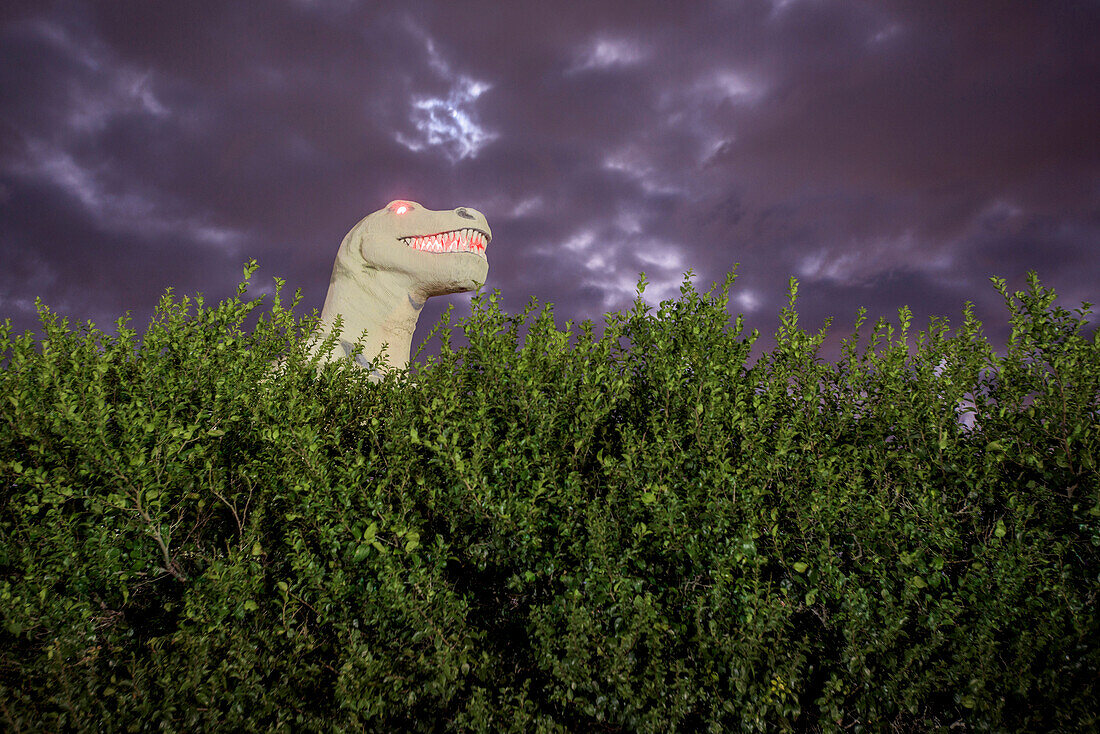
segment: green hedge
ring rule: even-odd
[[[279,303],[245,299],[251,263],[237,297],[214,306],[167,294],[141,338],[123,319],[112,337],[88,325],[73,329],[42,306],[42,339],[0,330],[0,717],[7,730],[556,731],[1082,731],[1100,728],[1100,339],[1083,337],[1086,311],[1070,315],[1033,276],[1029,290],[1012,294],[995,278],[1011,319],[1012,337],[1003,357],[991,350],[969,308],[953,334],[941,319],[914,336],[906,308],[894,324],[858,325],[836,365],[817,356],[825,333],[799,329],[793,280],[774,349],[749,365],[753,334],[729,323],[726,285],[698,294],[686,278],[678,300],[609,315],[599,338],[590,323],[557,327],[550,308],[502,313],[496,294],[475,297],[470,318],[437,326],[441,355],[376,385],[345,364],[318,369],[306,346],[316,320]],[[977,428],[960,426],[958,404],[973,399]],[[452,349],[455,332],[470,345]]]

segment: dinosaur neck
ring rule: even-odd
[[[412,340],[424,299],[414,292],[413,284],[406,276],[375,270],[354,280],[341,276],[334,270],[321,315],[324,334],[329,334],[338,315],[343,315],[343,325],[339,339],[328,356],[329,360],[347,357],[352,346],[365,331],[364,349],[358,361],[362,366],[375,361],[385,343],[386,347],[385,365],[380,367],[379,373],[388,369],[404,369],[409,363]]]

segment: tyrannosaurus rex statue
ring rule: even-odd
[[[485,282],[489,267],[485,252],[492,236],[484,214],[467,206],[445,211],[428,210],[416,202],[397,200],[360,220],[346,235],[337,254],[321,316],[322,337],[330,334],[338,314],[344,318],[340,339],[322,359],[326,362],[351,356],[353,344],[365,330],[364,351],[355,358],[359,365],[370,369],[377,380],[386,369],[404,369],[409,361],[413,335],[421,309],[428,297],[474,290]],[[376,364],[383,345],[387,345],[385,364]]]

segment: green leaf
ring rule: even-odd
[[[656,501],[656,497],[655,493],[651,492],[647,492],[641,495],[641,499],[644,504],[652,504]]]
[[[805,563],[801,562],[795,562],[792,566],[796,572],[801,573],[805,573],[809,566]]]
[[[916,575],[911,578],[911,583],[916,587],[922,589],[928,586],[927,582],[920,575]]]
[[[254,600],[250,599],[245,601],[243,606],[246,612],[256,611],[255,610],[259,609],[257,604]]]
[[[262,554],[263,550],[260,542],[257,540],[253,545],[251,549],[251,556],[258,556]]]
[[[1003,538],[1006,534],[1006,529],[1002,519],[998,519],[995,528],[994,533],[995,537],[999,538]]]
[[[358,563],[365,559],[367,556],[371,547],[371,543],[365,542],[359,545],[354,553],[352,560],[354,563]]]

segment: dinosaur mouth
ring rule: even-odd
[[[464,228],[431,235],[421,236],[414,236],[398,238],[408,246],[416,250],[438,253],[451,253],[470,252],[484,256],[485,249],[491,238],[485,233],[479,230],[470,228]]]

